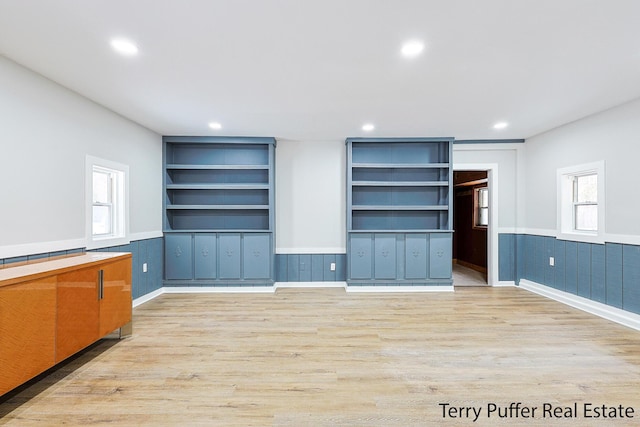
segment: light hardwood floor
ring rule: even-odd
[[[121,341],[105,340],[0,404],[0,424],[23,426],[39,425],[190,426],[320,426],[575,425],[638,425],[640,420],[640,333],[517,288],[467,287],[449,293],[399,294],[348,294],[342,289],[281,289],[275,294],[223,294],[165,295],[134,309],[134,336]],[[537,418],[486,418],[488,404],[508,405],[515,401],[542,411],[543,403],[565,406],[587,403],[633,406],[636,415],[633,419],[600,420],[580,418],[553,420]],[[483,408],[479,420],[443,418],[440,403]]]

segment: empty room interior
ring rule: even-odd
[[[640,424],[640,191],[632,185],[640,157],[640,2],[633,0],[440,1],[422,0],[166,0],[0,0],[0,425],[380,426],[513,425],[623,426]]]

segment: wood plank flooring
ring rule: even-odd
[[[342,289],[281,289],[275,294],[227,294],[163,295],[134,310],[134,336],[121,341],[105,340],[29,386],[0,400],[0,424],[11,426],[66,425],[155,426],[369,426],[528,425],[622,426],[640,424],[640,333],[517,288],[466,287],[451,293],[400,294],[348,294]],[[634,419],[584,419],[581,409],[584,402],[635,408]],[[538,407],[536,418],[489,418],[486,412],[490,403],[508,407],[511,402],[521,402],[528,407]],[[472,418],[443,418],[442,402],[458,407],[477,407],[483,410],[475,423]],[[576,418],[542,418],[543,403],[580,409]]]

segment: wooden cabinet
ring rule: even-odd
[[[348,138],[347,142],[347,281],[349,285],[451,285],[452,169],[451,164],[452,138]]]
[[[265,137],[164,136],[163,140],[164,192],[165,272],[165,286],[186,286],[273,285],[275,264],[273,231],[274,225],[275,188],[274,184],[275,138]]]
[[[118,329],[130,326],[132,311],[131,286],[131,254],[119,253],[89,253],[71,257],[0,269],[0,367],[0,396],[25,382],[108,334]]]

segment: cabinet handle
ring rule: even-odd
[[[101,300],[104,298],[104,272],[102,269],[98,271],[98,299]]]

